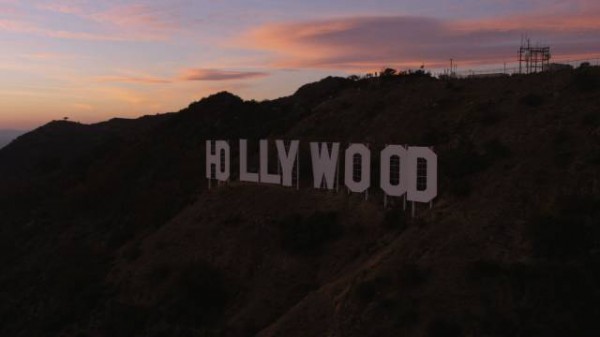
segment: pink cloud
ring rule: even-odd
[[[197,68],[195,69],[185,69],[181,74],[179,78],[183,80],[190,81],[217,81],[240,80],[258,78],[268,76],[268,74],[264,72],[233,71],[226,70],[210,69]]]
[[[36,7],[37,9],[49,11],[66,14],[83,14],[84,12],[81,6],[76,5],[72,3],[52,2],[50,3],[38,4]]]
[[[63,53],[51,52],[37,52],[35,53],[25,54],[21,56],[27,59],[38,60],[61,60],[74,59],[79,57],[78,55],[72,54]]]
[[[86,17],[102,23],[106,23],[123,28],[166,31],[170,31],[179,27],[175,20],[169,20],[167,15],[169,11],[165,9],[153,8],[139,4],[132,4],[130,5],[124,5],[113,7],[105,11],[86,15]]]
[[[0,19],[0,31],[5,31],[13,33],[27,34],[32,35],[62,39],[96,41],[130,41],[139,40],[143,41],[154,40],[159,40],[163,38],[157,35],[144,33],[128,32],[121,33],[99,32],[75,31],[57,30],[49,29],[27,21],[19,20],[6,20]]]
[[[124,83],[145,84],[164,84],[171,83],[171,80],[157,77],[149,76],[105,76],[95,79],[99,82],[117,82]]]
[[[355,69],[377,69],[383,66],[415,67],[424,63],[429,67],[445,67],[449,58],[457,59],[463,64],[490,64],[514,60],[521,36],[526,33],[533,38],[551,44],[555,53],[572,55],[595,54],[600,56],[600,9],[571,13],[538,15],[482,20],[445,20],[423,17],[401,16],[385,16],[355,17],[326,20],[264,25],[240,37],[236,42],[247,48],[272,52],[276,58],[272,65],[279,68],[317,68],[350,70]]]
[[[145,75],[128,75],[106,76],[98,77],[94,80],[98,82],[114,82],[121,83],[144,84],[165,84],[186,81],[213,81],[211,82],[242,80],[257,78],[268,76],[268,74],[264,72],[248,71],[238,71],[213,69],[193,68],[191,69],[184,69],[181,71],[179,76],[172,78],[167,78]]]
[[[100,10],[90,7],[88,3],[77,1],[57,1],[37,5],[36,9],[76,16],[89,22],[90,26],[96,29],[98,33],[66,31],[50,31],[45,35],[59,38],[89,40],[163,40],[179,29],[179,19],[173,14],[178,6],[169,4],[163,8],[139,4],[119,4]]]

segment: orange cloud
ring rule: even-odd
[[[126,33],[101,33],[76,31],[54,30],[42,27],[30,22],[15,20],[4,20],[0,19],[0,31],[6,31],[14,33],[18,33],[48,37],[63,39],[95,41],[113,41],[158,40],[163,38],[161,36],[150,34]]]
[[[86,15],[85,16],[94,20],[107,23],[124,28],[150,29],[154,30],[167,31],[178,28],[178,24],[176,22],[168,20],[163,16],[166,9],[154,9],[144,5],[138,4],[133,4],[131,5],[125,5],[114,7],[102,12]]]
[[[39,9],[66,14],[70,14],[88,20],[102,24],[111,29],[128,30],[135,35],[140,35],[145,36],[150,35],[156,38],[164,38],[169,34],[179,29],[179,21],[171,12],[175,9],[173,5],[165,6],[163,8],[153,7],[141,4],[124,4],[113,6],[105,10],[99,11],[90,10],[81,4],[77,4],[70,2],[54,2],[36,6]]]
[[[168,79],[158,78],[160,77],[144,76],[139,77],[137,76],[105,76],[99,77],[97,79],[98,82],[119,82],[124,83],[147,84],[162,84],[171,83],[172,81]]]
[[[182,72],[179,78],[183,80],[190,81],[217,81],[240,80],[248,79],[257,78],[268,76],[268,73],[263,72],[231,71],[226,70],[210,69],[197,68],[195,69],[187,69]]]
[[[226,81],[243,80],[263,77],[268,76],[269,73],[253,71],[238,71],[200,68],[192,68],[182,70],[179,76],[172,78],[167,78],[145,75],[126,75],[106,76],[96,77],[94,81],[102,83],[112,82],[138,84],[165,84],[178,82],[195,81],[215,81]]]
[[[30,16],[22,16],[17,20],[6,20],[0,19],[0,30],[63,39],[98,41],[150,41],[165,40],[180,28],[179,21],[173,13],[173,6],[164,6],[164,8],[152,7],[140,4],[117,5],[101,11],[94,10],[83,5],[84,3],[60,1],[35,5],[38,10],[54,12],[69,15],[73,15],[88,21],[87,30],[69,30],[53,29],[39,25],[39,20]]]

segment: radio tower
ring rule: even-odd
[[[523,73],[527,74],[545,71],[549,69],[551,56],[550,50],[550,46],[539,46],[541,45],[532,46],[529,38],[526,36],[522,38],[520,50],[519,51],[519,73],[523,74]]]

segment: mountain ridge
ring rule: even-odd
[[[271,101],[244,101],[231,93],[217,93],[175,113],[87,125],[56,121],[19,138],[0,152],[0,214],[4,220],[0,240],[1,332],[8,335],[173,336],[476,336],[587,336],[594,335],[599,274],[600,165],[599,69],[592,67],[559,72],[486,79],[437,79],[421,74],[355,80],[331,77],[302,87],[294,95]],[[416,219],[403,211],[401,199],[392,199],[390,209],[383,208],[381,195],[374,190],[367,202],[362,195],[312,190],[309,150],[303,147],[300,154],[301,190],[236,182],[237,166],[232,166],[233,182],[208,190],[204,172],[204,140],[244,138],[371,143],[374,155],[385,143],[434,146],[439,158],[440,192],[432,207],[417,205]],[[256,169],[258,149],[251,145],[249,163]]]

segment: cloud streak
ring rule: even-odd
[[[13,33],[24,34],[46,37],[71,40],[98,41],[146,41],[159,40],[162,38],[157,35],[142,33],[121,33],[99,32],[75,31],[49,29],[27,21],[17,20],[4,20],[0,19],[0,31]]]
[[[166,78],[144,75],[129,75],[107,76],[103,76],[95,78],[96,82],[103,83],[118,83],[141,84],[166,84],[178,82],[201,81],[210,82],[239,81],[265,77],[269,75],[267,72],[249,71],[238,71],[218,69],[196,68],[190,68],[180,71],[180,75],[172,78]]]
[[[54,13],[74,17],[83,20],[84,24],[79,24],[75,30],[68,24],[69,29],[62,29],[55,26],[51,28],[41,24],[45,20],[40,20],[40,16],[26,15],[21,15],[17,18],[7,19],[0,18],[0,31],[25,34],[62,39],[93,41],[155,41],[166,40],[180,30],[180,23],[176,13],[179,7],[170,3],[168,7],[152,6],[135,3],[115,5],[100,9],[95,8],[84,2],[59,1],[48,3],[40,3],[34,7],[45,16]]]
[[[104,83],[119,83],[142,84],[165,84],[172,83],[171,79],[166,79],[157,77],[149,76],[103,76],[97,78],[97,82]]]
[[[181,74],[179,78],[186,81],[219,81],[242,80],[258,78],[265,77],[269,74],[265,72],[234,71],[213,69],[197,68],[193,69],[185,69]]]

